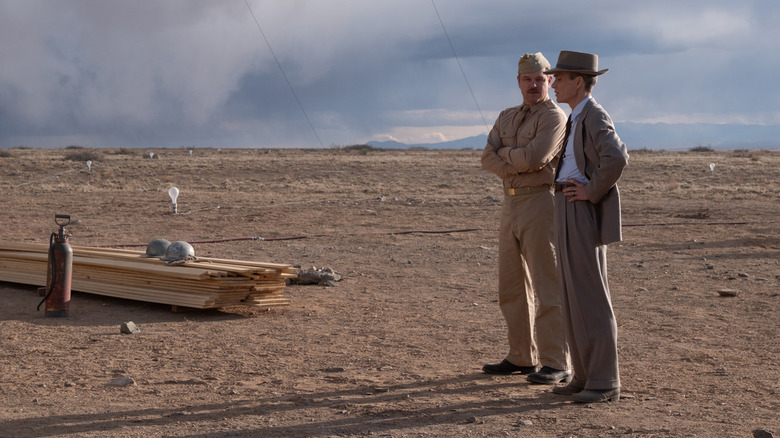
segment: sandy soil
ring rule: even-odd
[[[333,268],[344,276],[336,287],[291,285],[286,292],[293,302],[289,308],[268,311],[236,307],[175,313],[168,306],[73,292],[69,318],[44,318],[35,287],[0,282],[0,437],[77,436],[81,437],[376,436],[548,436],[747,437],[757,428],[780,433],[780,224],[780,151],[634,152],[620,184],[624,203],[624,242],[609,246],[610,280],[618,322],[623,399],[615,404],[578,405],[520,377],[483,375],[481,366],[506,355],[505,326],[497,305],[497,228],[502,199],[499,180],[479,167],[480,151],[274,150],[143,150],[14,150],[1,159],[0,198],[4,216],[0,241],[45,243],[56,228],[53,215],[65,212],[81,222],[69,228],[71,245],[141,245],[155,238],[194,241],[246,238],[241,240],[195,245],[196,255]],[[180,190],[177,215],[173,215],[167,189],[175,184]],[[107,384],[118,375],[132,377],[137,384],[118,388]],[[142,332],[122,336],[119,327],[132,320]],[[720,297],[720,288],[739,289],[738,297]],[[94,154],[91,172],[84,162]]]

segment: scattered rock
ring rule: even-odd
[[[131,321],[129,321],[122,324],[120,330],[121,334],[135,334],[140,333],[140,328],[139,328]]]
[[[110,386],[122,387],[127,386],[135,386],[136,384],[135,380],[132,378],[128,376],[121,376],[114,379],[110,382],[107,384]]]
[[[769,430],[757,428],[752,431],[753,435],[754,438],[774,438],[773,432]]]
[[[313,267],[309,269],[302,269],[299,271],[297,279],[295,278],[291,279],[291,284],[308,285],[314,284],[328,286],[335,286],[337,281],[340,281],[342,277],[339,273],[330,268],[317,268]]]
[[[188,414],[185,412],[179,411],[168,414],[162,416],[167,417],[178,417],[185,416]]]
[[[717,291],[720,296],[727,297],[734,297],[739,295],[740,291],[735,289],[720,289]]]

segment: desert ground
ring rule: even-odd
[[[610,285],[619,328],[619,349],[623,398],[617,403],[579,405],[519,376],[483,375],[482,364],[501,360],[507,352],[505,326],[497,304],[497,232],[503,196],[498,178],[480,169],[480,150],[376,150],[361,146],[312,150],[184,149],[6,149],[0,158],[1,241],[46,243],[55,226],[54,214],[69,214],[77,223],[67,228],[73,246],[121,246],[141,250],[153,239],[216,242],[194,244],[195,255],[331,268],[343,275],[335,286],[289,284],[290,307],[270,309],[237,307],[173,312],[172,306],[73,292],[69,318],[45,318],[35,286],[0,282],[0,437],[295,437],[299,436],[474,437],[518,436],[529,437],[749,437],[757,430],[780,435],[780,150],[633,151],[620,184],[623,203],[624,241],[608,247]],[[167,192],[173,185],[180,189],[175,216]],[[120,334],[121,323],[134,321],[141,333]],[[119,376],[131,377],[136,384],[118,387],[108,384]],[[740,291],[734,298],[718,295],[723,288]]]

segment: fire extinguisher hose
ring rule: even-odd
[[[56,232],[52,232],[50,239],[50,244],[48,253],[49,269],[49,276],[47,279],[47,287],[48,289],[44,297],[38,305],[37,310],[39,311],[41,306],[52,294],[54,290],[54,280],[56,277],[54,270],[55,270],[55,265],[53,262],[53,244],[55,236],[57,235]]]

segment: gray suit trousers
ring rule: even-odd
[[[574,374],[574,384],[587,389],[612,389],[620,387],[617,350],[617,326],[611,302],[607,276],[607,247],[600,242],[597,208],[593,203],[586,201],[569,202],[563,192],[556,192],[555,199],[556,250],[563,288],[563,310],[566,332]]]

